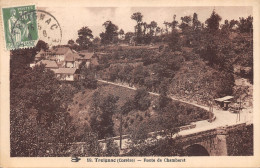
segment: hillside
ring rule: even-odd
[[[114,95],[119,97],[117,104],[117,111],[113,112],[114,131],[115,135],[119,135],[120,117],[119,110],[127,100],[134,98],[135,92],[134,90],[129,89],[108,84],[99,83],[98,88],[94,90],[87,89],[79,92],[74,95],[73,100],[67,109],[72,117],[72,121],[77,128],[77,132],[76,135],[79,142],[85,130],[90,130],[89,124],[91,115],[90,108],[92,101],[92,97],[95,92],[99,92],[104,97],[110,94]],[[162,116],[152,107],[157,106],[158,96],[150,95],[151,102],[150,106],[147,110],[143,111],[137,110],[133,110],[126,115],[123,116],[123,133],[125,134],[130,133],[140,125],[149,123],[154,127],[149,127],[147,131],[151,131],[162,130],[161,129],[158,119]],[[172,113],[181,110],[182,116],[186,120],[183,120],[183,125],[189,124],[191,122],[208,119],[208,114],[205,110],[182,103],[174,101],[176,109],[172,109]]]

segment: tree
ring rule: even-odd
[[[161,28],[160,27],[156,27],[155,34],[155,36],[159,33],[161,32]]]
[[[95,44],[99,44],[101,40],[99,37],[95,37],[93,40],[94,45]]]
[[[88,49],[90,47],[91,43],[91,39],[93,39],[92,30],[87,27],[87,26],[83,27],[78,31],[78,37],[76,41],[79,45],[81,49]]]
[[[148,24],[146,22],[142,22],[141,24],[143,27],[143,36],[147,35],[146,34],[146,32]]]
[[[178,103],[174,103],[171,101],[172,102],[168,102],[168,104],[162,108],[158,110],[161,115],[158,118],[158,123],[164,131],[165,135],[170,137],[171,138],[174,134],[179,132],[179,128],[182,124],[180,119],[181,117],[182,108],[181,110],[180,107]]]
[[[102,40],[98,37],[95,37],[92,42],[94,48],[96,48],[100,45],[101,41]]]
[[[182,23],[181,22],[180,27],[184,33],[184,31],[188,31],[186,30],[188,29],[191,27],[191,23],[192,19],[191,16],[183,16],[185,17],[181,17]]]
[[[137,23],[137,25],[135,27],[135,36],[137,37],[136,41],[137,39],[137,43],[141,43],[142,39],[141,40],[142,36],[142,31],[141,24],[143,16],[140,12],[136,12],[135,14],[134,12],[132,16],[131,14],[131,19],[135,20]]]
[[[151,102],[149,93],[144,89],[137,89],[135,94],[133,102],[136,108],[137,109],[143,111],[147,110],[150,106]]]
[[[83,146],[83,153],[79,153],[79,155],[87,156],[89,157],[98,156],[96,157],[100,156],[103,156],[104,154],[102,147],[98,141],[98,138],[97,133],[96,133],[89,131],[87,133],[86,131],[83,139],[83,140],[85,143]]]
[[[68,41],[68,44],[71,49],[74,50],[78,51],[80,47],[79,46],[76,42],[75,44],[75,41],[71,39],[71,40]]]
[[[236,20],[232,19],[229,24],[231,30],[237,29],[234,27],[239,25],[239,22]]]
[[[167,137],[166,137],[159,139],[158,139],[154,137],[147,139],[140,143],[131,143],[128,148],[129,148],[129,152],[126,153],[126,156],[184,156],[183,146],[175,141],[174,139]]]
[[[69,133],[71,130],[70,117],[66,110],[68,105],[74,92],[73,87],[60,84],[58,80],[57,80],[53,71],[45,70],[44,64],[39,66],[36,66],[32,69],[27,70],[17,78],[11,78],[12,82],[16,83],[15,85],[11,85],[10,96],[10,104],[11,112],[10,110],[11,128],[11,156],[65,156],[65,152],[67,149],[67,145],[70,139]],[[56,152],[46,153],[46,149],[52,149]],[[57,143],[63,144],[58,146]],[[16,73],[14,70],[12,73]]]
[[[211,18],[208,18],[205,22],[207,25],[207,27],[210,32],[217,32],[215,31],[219,30],[219,23],[222,19],[215,11],[214,9],[210,17]]]
[[[37,43],[35,48],[38,53],[42,48],[44,51],[47,51],[49,48],[48,44],[45,42],[41,40],[40,39]]]
[[[228,35],[230,32],[230,25],[228,20],[225,20],[223,25],[221,25],[221,31],[224,35]]]
[[[163,25],[164,24],[166,28],[165,28],[167,35],[168,33],[168,27],[170,27],[170,23],[165,21],[164,21]]]
[[[150,29],[150,34],[152,37],[155,31],[156,26],[157,28],[157,22],[153,21],[151,21],[151,22],[148,26]]]
[[[84,89],[87,88],[92,89],[96,89],[97,87],[97,80],[95,78],[95,73],[93,69],[94,68],[89,67],[91,68],[86,68],[83,64],[80,69],[81,72],[80,73],[81,77],[80,75],[80,82],[79,80],[81,87],[82,85]]]
[[[134,37],[135,34],[132,32],[129,32],[125,33],[125,42],[129,43],[132,37]]]
[[[75,44],[74,39],[73,41],[72,39],[68,41],[68,45],[74,45]]]
[[[173,51],[179,51],[180,49],[180,44],[179,40],[180,42],[180,37],[179,33],[175,30],[174,29],[170,35],[168,42],[168,44],[169,48]]]
[[[137,24],[141,22],[142,22],[143,15],[139,12],[135,12],[137,13],[134,13],[131,15],[131,19],[135,20],[137,23]]]
[[[131,138],[130,138],[132,142],[133,145],[137,145],[143,143],[147,140],[149,131],[149,124],[145,122],[141,123],[137,126],[139,127],[134,127],[133,131],[132,129],[131,132]]]
[[[253,18],[252,16],[248,16],[247,18],[240,17],[239,20],[239,24],[238,24],[240,32],[242,33],[246,32],[248,33],[252,33],[253,29]]]
[[[119,152],[119,148],[117,144],[118,143],[115,143],[113,139],[110,138],[106,140],[106,147],[104,152],[104,156],[110,156],[108,157],[115,156],[113,157],[118,156],[119,156],[120,150]]]
[[[127,65],[123,67],[118,74],[119,78],[122,82],[126,82],[126,83],[130,84],[130,83],[132,79],[132,71],[134,68],[133,66]]]
[[[125,156],[178,156],[182,155],[183,157],[183,146],[179,143],[177,144],[173,138],[168,136],[165,136],[165,134],[158,134],[162,137],[161,138],[157,138],[158,133],[154,133],[156,134],[154,135],[149,134],[151,127],[155,127],[158,125],[157,124],[147,121],[149,122],[143,122],[141,123],[132,130],[131,131],[130,137],[131,141],[128,145],[128,151]]]
[[[117,66],[113,66],[109,68],[109,73],[108,71],[109,79],[110,81],[114,81],[119,78],[119,73],[121,70],[121,68],[118,64]]]
[[[119,129],[120,135],[120,149],[122,149],[122,140],[123,128],[122,130],[123,122],[123,115],[126,115],[135,108],[132,100],[128,99],[130,100],[127,100],[121,108],[120,113],[120,131]]]
[[[117,30],[118,30],[118,26],[117,26],[110,21],[107,21],[103,23],[103,25],[105,28],[105,32],[102,32],[100,35],[101,39],[101,43],[104,44],[108,44],[114,42],[115,37],[119,36],[118,35]]]
[[[192,24],[193,30],[196,30],[200,28],[201,27],[201,23],[198,19],[198,15],[199,14],[195,13],[194,12],[192,20]]]
[[[113,136],[114,134],[113,126],[114,126],[113,120],[112,118],[113,114],[117,111],[117,106],[116,104],[119,98],[114,96],[110,94],[107,96],[103,97],[99,92],[95,92],[92,97],[92,103],[90,109],[91,116],[90,119],[90,125],[92,130],[98,133],[98,138],[101,139],[105,138],[106,137]]]
[[[121,30],[118,32],[118,35],[119,33],[121,40],[124,34],[124,30],[123,29],[119,29]]]
[[[158,101],[158,109],[162,110],[164,108],[173,100],[167,96],[169,82],[167,80],[163,80],[160,85],[159,88],[160,88],[159,91],[160,95]]]
[[[133,78],[133,83],[138,84],[141,86],[143,86],[144,82],[146,76],[148,76],[148,72],[144,69],[144,66],[140,65],[140,66],[138,65],[133,71],[133,76],[132,80]]]
[[[169,26],[172,28],[172,32],[173,32],[178,24],[178,21],[176,19],[176,15],[173,16],[173,21],[171,22]]]

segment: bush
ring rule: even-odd
[[[120,153],[118,145],[115,143],[113,139],[110,139],[106,140],[106,148],[104,152],[104,156],[110,156],[108,157],[115,156],[119,156],[119,152]]]
[[[133,102],[134,102],[135,106],[138,110],[144,111],[148,109],[150,106],[151,102],[149,93],[144,89],[137,89],[136,94],[135,94]]]
[[[227,147],[228,155],[231,156],[252,156],[253,154],[254,149],[253,144],[253,125],[249,125],[249,126],[235,130],[229,132],[227,138]]]

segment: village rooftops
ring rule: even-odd
[[[67,61],[76,61],[74,60],[78,59],[78,57],[81,57],[77,54],[75,53],[70,53],[66,54],[66,56],[64,60]]]
[[[56,69],[53,71],[57,74],[75,74],[77,69],[78,68],[58,68],[60,69]]]
[[[55,61],[47,60],[43,60],[39,62],[35,65],[45,64],[45,67],[48,68],[58,68],[58,66],[56,62]]]
[[[44,52],[41,48],[40,52],[38,52],[35,56],[35,58],[41,58],[42,54],[45,54],[45,50]]]
[[[52,55],[51,51],[47,50],[45,52],[42,48],[35,56],[35,59],[41,59],[39,58],[45,57],[51,55]]]
[[[67,53],[67,52],[71,50],[69,47],[57,47],[59,48],[52,49],[51,52],[56,54],[57,55],[63,55]]]
[[[82,50],[84,51],[80,51],[79,53],[80,57],[77,59],[83,59],[87,60],[92,58],[94,54],[94,52],[89,52]]]

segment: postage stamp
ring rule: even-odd
[[[6,48],[7,50],[11,50],[15,49],[33,47],[36,43],[38,39],[37,19],[34,17],[35,13],[35,5],[30,5],[28,6],[21,6],[6,8],[2,8],[4,27],[5,38]]]

